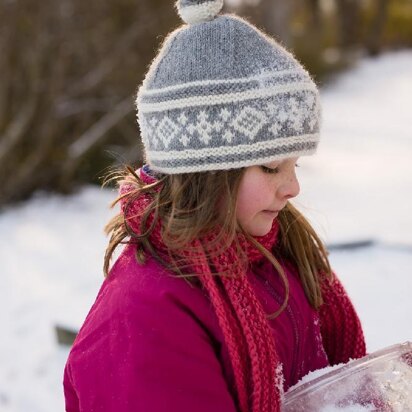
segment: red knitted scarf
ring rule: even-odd
[[[280,399],[282,388],[282,379],[272,333],[264,311],[253,290],[246,276],[247,267],[237,256],[235,242],[223,252],[216,248],[217,253],[209,254],[207,259],[204,245],[208,245],[216,239],[217,233],[210,233],[209,235],[194,241],[179,256],[190,266],[190,270],[195,273],[208,294],[215,311],[228,348],[234,373],[240,412],[276,412],[280,410]],[[151,195],[141,194],[131,202],[126,200],[122,201],[122,210],[127,224],[134,233],[140,234],[142,214],[153,200]],[[251,262],[261,259],[263,255],[240,233],[237,240]],[[150,241],[156,250],[161,252],[166,250],[161,235],[161,224],[158,220],[150,236]],[[276,240],[278,227],[276,220],[271,230],[266,236],[255,239],[267,249],[271,250]],[[146,183],[154,183],[156,180],[139,169],[140,178]],[[121,188],[122,195],[136,189],[134,185],[124,184]],[[211,266],[219,273],[229,273],[234,276],[212,276]],[[149,216],[146,228],[153,222],[153,216]],[[195,255],[188,250],[196,250]]]

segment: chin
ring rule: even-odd
[[[251,229],[246,231],[252,236],[259,237],[264,236],[267,234],[268,234],[272,227],[272,225],[267,225],[269,226],[249,228]]]
[[[264,236],[269,233],[272,228],[275,219],[271,218],[267,218],[267,216],[258,216],[253,219],[251,219],[246,222],[239,222],[245,231],[247,233],[252,236],[259,237]]]

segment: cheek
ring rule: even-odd
[[[268,195],[268,191],[263,182],[256,180],[250,181],[246,180],[240,185],[237,201],[236,215],[240,223],[244,223],[252,218],[259,212],[269,206],[270,200]]]

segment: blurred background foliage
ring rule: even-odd
[[[26,199],[39,189],[68,193],[82,183],[100,183],[108,167],[128,163],[138,165],[142,160],[142,148],[135,116],[134,97],[150,62],[167,33],[181,24],[171,0],[29,0],[1,0],[0,5],[0,206]],[[294,52],[321,85],[331,80],[334,73],[346,68],[365,54],[374,56],[387,50],[412,46],[412,0],[227,0],[226,11],[235,12],[249,19]]]

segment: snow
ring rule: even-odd
[[[347,364],[342,363],[331,366],[328,366],[324,368],[309,372],[309,373],[302,378],[302,379],[289,389],[289,391],[291,391],[295,389],[316,379],[319,378],[324,375],[333,371],[335,371],[341,368],[342,366],[347,365],[353,361],[349,361]]]
[[[333,251],[330,257],[333,266],[351,295],[363,322],[369,351],[412,339],[412,301],[409,296],[412,285],[410,270],[412,266],[412,195],[410,190],[412,181],[412,133],[410,128],[412,85],[412,51],[403,51],[387,54],[374,60],[365,59],[357,67],[343,75],[332,85],[322,89],[323,113],[323,135],[318,155],[300,160],[301,195],[295,203],[308,217],[328,244],[369,239],[376,241],[373,246],[357,250]],[[31,201],[9,208],[0,214],[0,255],[2,286],[0,290],[2,338],[0,342],[0,410],[6,412],[50,412],[64,409],[61,381],[63,368],[69,350],[57,345],[54,330],[55,324],[79,328],[93,301],[102,280],[102,264],[106,240],[102,228],[114,212],[107,207],[116,196],[116,192],[86,186],[77,194],[69,197],[39,194]]]
[[[34,200],[6,211],[0,215],[0,255],[2,277],[0,322],[2,333],[0,344],[0,411],[39,412],[64,410],[61,385],[62,370],[68,351],[58,347],[53,329],[55,324],[62,323],[66,326],[78,328],[93,301],[98,286],[102,279],[101,271],[103,255],[106,241],[102,231],[103,224],[111,215],[108,206],[114,197],[112,192],[89,187],[72,197],[38,195]]]

